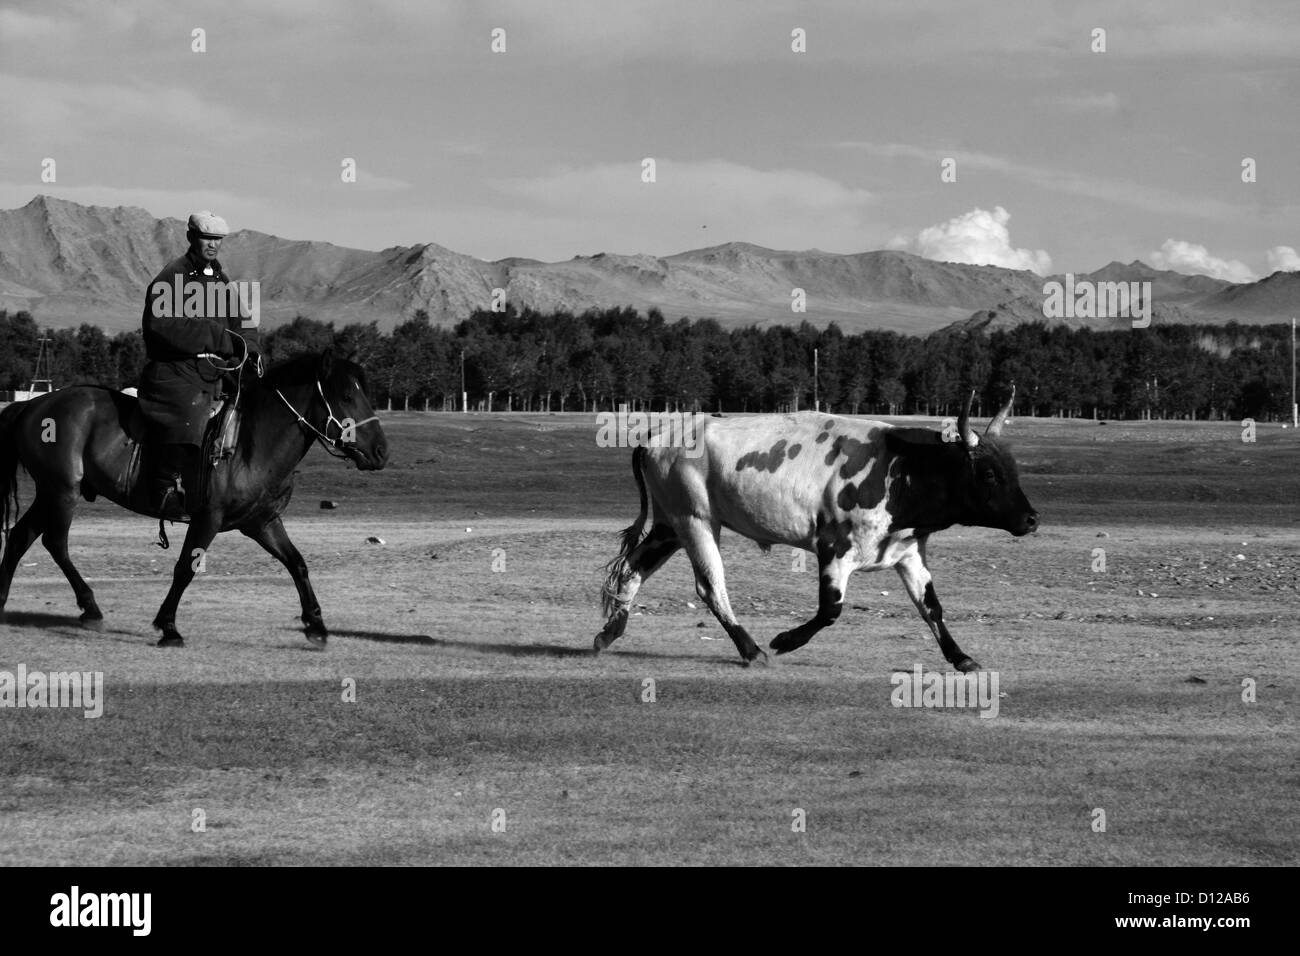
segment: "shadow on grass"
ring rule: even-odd
[[[425,634],[402,634],[378,631],[331,629],[331,637],[346,637],[382,643],[410,644],[423,646],[452,648],[476,653],[523,657],[532,656],[567,657],[594,657],[592,650],[560,645],[523,645],[461,641],[433,637]]]
[[[106,626],[102,620],[98,627],[88,627],[83,625],[78,616],[65,614],[35,611],[0,611],[0,626],[33,628],[52,631],[58,636],[77,638],[97,636],[118,639],[128,639],[137,643],[141,638],[141,632],[122,630]]]
[[[329,632],[330,638],[351,638],[381,643],[424,645],[436,645],[441,642],[431,636],[422,634],[404,634],[376,631],[330,628]]]
[[[436,638],[426,634],[405,634],[377,631],[346,629],[331,629],[330,636],[379,642],[444,648],[478,654],[512,657],[592,658],[597,656],[590,646],[579,646],[555,644],[513,644]],[[685,660],[709,663],[709,659],[687,654],[656,653],[640,651],[621,650],[617,652],[606,651],[603,655],[623,658],[657,660]],[[727,662],[743,667],[739,658]]]

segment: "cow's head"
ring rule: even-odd
[[[958,431],[969,469],[964,482],[961,523],[1007,530],[1014,535],[1021,536],[1037,530],[1038,516],[1020,487],[1017,464],[1011,453],[999,440],[1001,430],[1010,412],[1014,398],[1014,385],[1007,403],[997,414],[980,437],[970,428],[969,419],[973,392],[959,418]]]

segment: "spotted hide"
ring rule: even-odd
[[[1020,487],[1015,459],[998,437],[1012,405],[1011,399],[979,437],[969,427],[969,400],[949,441],[938,431],[808,412],[735,418],[703,417],[694,457],[678,447],[638,448],[633,452],[633,471],[641,497],[640,515],[622,534],[621,552],[610,564],[604,591],[606,623],[594,642],[597,652],[606,648],[625,631],[631,604],[643,582],[683,546],[693,565],[697,591],[734,642],[745,663],[768,659],[737,620],[728,598],[717,539],[724,527],[768,547],[779,544],[812,552],[818,561],[818,611],[810,621],[776,636],[769,646],[779,654],[796,650],[840,617],[848,578],[853,571],[894,567],[948,662],[963,672],[980,666],[960,649],[947,629],[926,561],[926,543],[931,534],[958,523],[1004,530],[1018,537],[1036,530],[1038,517]],[[642,536],[652,503],[653,517],[649,532]]]

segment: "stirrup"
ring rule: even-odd
[[[165,492],[159,505],[159,525],[157,545],[164,550],[169,549],[169,539],[164,528],[165,516],[168,505],[174,496],[179,496],[182,513],[185,513],[183,488],[179,475],[175,481],[175,485]]]

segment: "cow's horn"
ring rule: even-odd
[[[995,437],[999,436],[1008,416],[1011,412],[1015,393],[1015,387],[1013,383],[1011,389],[1011,394],[1006,404],[994,417],[986,429],[985,434],[986,437]]]
[[[979,442],[978,436],[971,430],[969,422],[971,408],[976,393],[973,389],[967,402],[958,420],[958,428],[959,434],[966,447],[975,448]]]

